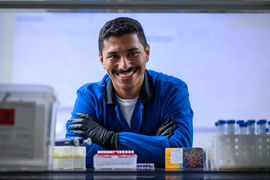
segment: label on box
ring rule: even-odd
[[[179,149],[181,148],[177,149],[171,149],[170,156],[170,163],[183,163],[183,149]]]
[[[34,125],[35,121],[35,111],[36,107],[34,102],[6,102],[0,104],[0,159],[33,159],[33,150],[35,127]]]
[[[176,169],[183,168],[203,168],[203,149],[201,148],[166,148],[165,151],[165,168],[178,168]]]

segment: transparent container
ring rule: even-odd
[[[97,169],[136,169],[137,167],[137,156],[134,152],[133,150],[120,150],[116,151],[106,150],[99,150],[95,156],[94,154],[94,168]]]
[[[86,165],[86,147],[84,146],[55,146],[54,149],[54,169],[85,169]]]
[[[270,160],[269,156],[270,152],[270,139],[269,135],[259,135],[255,134],[245,135],[236,135],[231,134],[227,135],[216,135],[214,138],[215,143],[214,146],[214,152],[215,150],[214,156],[215,164],[214,162],[215,169],[221,170],[240,169],[246,168],[247,169],[256,169],[263,168],[265,169],[270,168]]]
[[[268,121],[268,134],[270,134],[270,121]]]
[[[224,134],[225,132],[225,121],[223,120],[218,120],[218,134]]]
[[[257,123],[257,133],[260,135],[267,134],[266,130],[266,126],[267,120],[263,120],[265,119],[261,120],[258,120]]]
[[[219,123],[217,122],[215,122],[216,132],[216,134],[219,134]]]
[[[234,134],[235,132],[235,120],[228,120],[225,122],[227,125],[226,130],[226,134]]]
[[[242,135],[246,134],[246,132],[247,124],[245,123],[243,124],[239,124],[239,130],[238,134]]]
[[[248,120],[246,124],[247,124],[247,134],[255,134],[255,120]]]
[[[53,168],[53,156],[55,132],[55,124],[56,110],[59,105],[59,103],[52,87],[44,85],[5,84],[1,84],[0,87],[0,159],[0,171],[19,170],[19,171],[30,170],[45,170]]]
[[[242,128],[244,127],[241,128],[240,126],[241,124],[245,124],[245,121],[243,120],[239,120],[237,121],[238,129],[238,134],[241,134],[241,129],[244,129]]]

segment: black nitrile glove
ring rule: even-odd
[[[155,136],[167,136],[167,138],[171,137],[174,133],[174,132],[178,127],[177,122],[175,121],[171,121],[171,118],[167,118],[163,123],[158,129],[155,134]]]
[[[67,127],[71,130],[75,130],[76,131],[71,131],[71,133],[81,135],[85,137],[86,138],[90,137],[94,143],[96,143],[107,149],[114,150],[118,150],[118,143],[119,143],[118,139],[119,133],[114,133],[113,131],[109,131],[103,127],[94,120],[87,114],[79,113],[75,114],[83,119],[72,119],[68,121],[71,123],[75,123]]]

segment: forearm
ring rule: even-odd
[[[157,167],[164,167],[165,159],[165,148],[169,148],[170,146],[168,138],[165,136],[148,136],[134,133],[130,132],[123,132],[119,134],[119,150],[134,150],[135,152],[138,156],[138,162],[142,163],[155,163],[156,168]]]

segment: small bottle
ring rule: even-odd
[[[241,124],[239,124],[239,130],[238,134],[242,135],[245,134],[246,134],[246,132],[247,124],[245,123]]]
[[[216,132],[216,134],[219,134],[219,123],[217,122],[215,122]]]
[[[237,120],[238,128],[238,134],[240,134],[241,129],[240,124],[245,124],[244,120]]]
[[[227,126],[226,130],[226,134],[234,134],[235,132],[235,120],[227,120],[226,122]]]
[[[270,134],[270,121],[268,121],[268,134]]]
[[[225,121],[223,120],[218,120],[218,134],[225,134]]]
[[[257,123],[257,132],[260,136],[261,135],[268,133],[266,131],[266,126],[267,120],[263,120],[265,119],[261,120],[258,120]]]
[[[247,124],[247,134],[255,134],[255,120],[248,120],[246,124]]]

